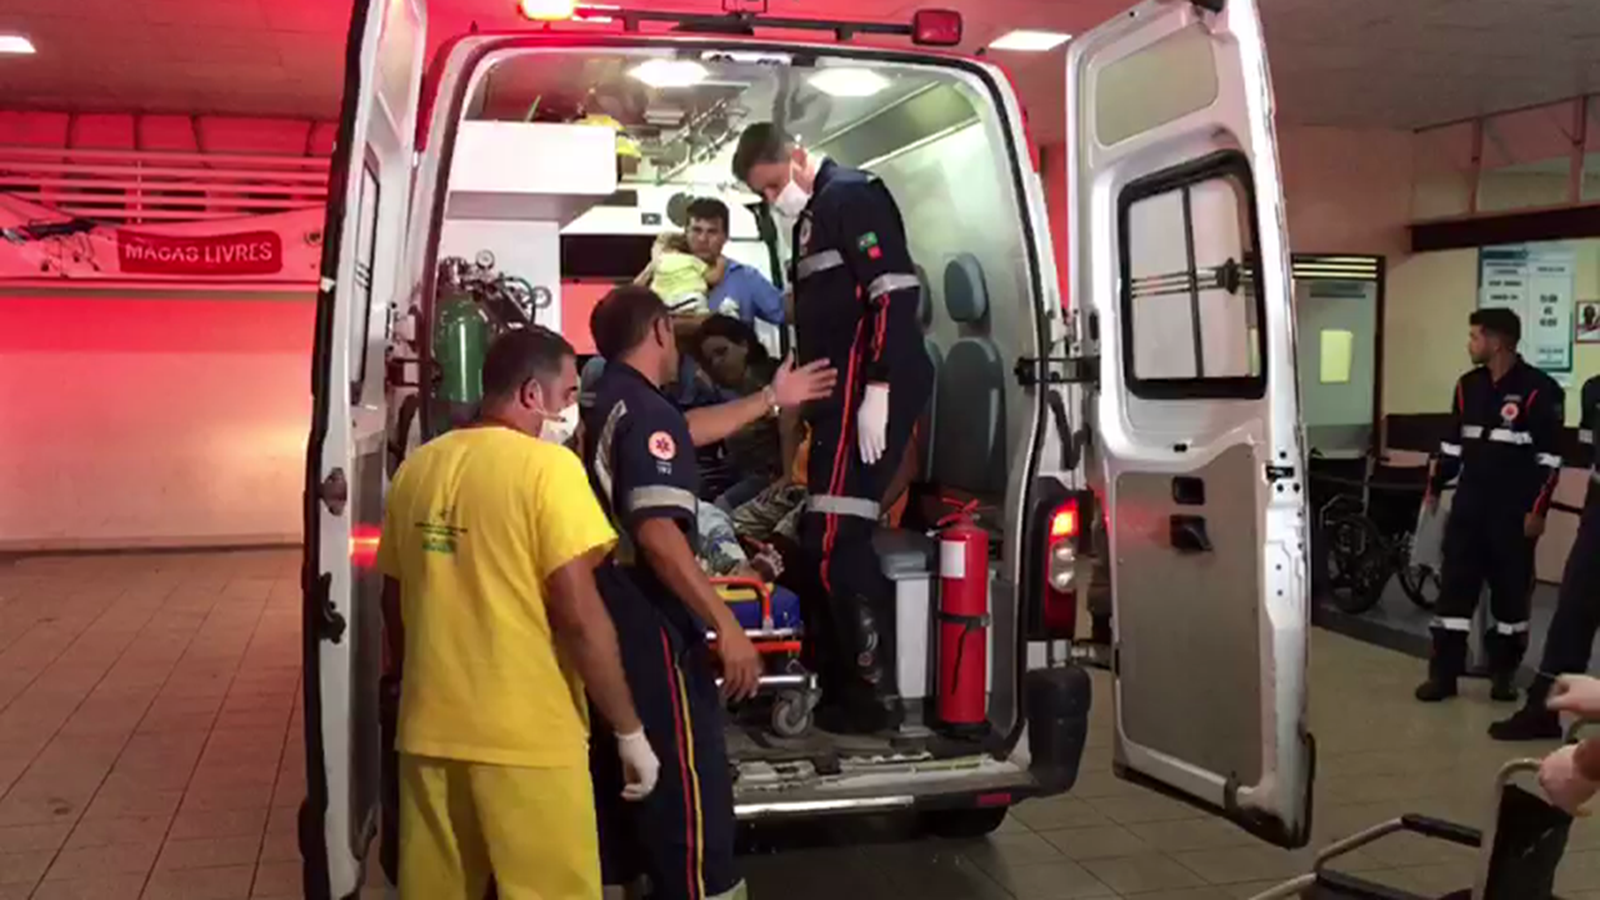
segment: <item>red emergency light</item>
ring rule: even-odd
[[[577,8],[576,0],[519,0],[518,4],[520,13],[527,19],[535,21],[559,21],[573,18]]]
[[[915,44],[929,46],[956,46],[961,42],[963,28],[962,17],[958,11],[942,9],[917,10],[913,15],[912,24],[912,39]]]

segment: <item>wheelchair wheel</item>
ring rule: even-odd
[[[1376,525],[1364,515],[1344,515],[1326,522],[1323,535],[1327,546],[1330,598],[1337,609],[1350,614],[1362,614],[1373,608],[1381,598],[1383,589],[1391,573],[1389,545]]]

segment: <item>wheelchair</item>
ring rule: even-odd
[[[1553,893],[1555,876],[1567,844],[1573,818],[1538,795],[1513,783],[1514,776],[1539,769],[1540,760],[1524,759],[1511,762],[1500,769],[1495,781],[1495,806],[1488,832],[1422,815],[1404,815],[1330,844],[1318,854],[1312,871],[1253,896],[1249,900],[1289,900],[1302,897],[1315,900],[1559,900]],[[1327,868],[1339,857],[1401,831],[1479,849],[1474,884],[1441,897],[1427,897]]]

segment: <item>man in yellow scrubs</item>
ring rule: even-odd
[[[621,665],[614,628],[596,588],[593,570],[617,540],[576,456],[562,445],[576,421],[578,383],[573,348],[552,331],[534,327],[502,336],[491,348],[484,363],[482,416],[476,424],[436,438],[412,453],[396,474],[387,502],[378,559],[385,581],[385,623],[402,682],[398,728],[401,897],[431,900],[482,900],[492,876],[502,900],[599,900],[601,889],[594,800],[589,773],[585,689],[611,729],[627,777],[623,796],[636,801],[652,791],[660,767],[641,726]]]

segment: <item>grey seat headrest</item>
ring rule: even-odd
[[[956,255],[946,266],[944,278],[944,299],[950,316],[957,322],[968,324],[982,321],[987,314],[989,302],[982,267],[978,260],[969,252]]]
[[[580,406],[587,408],[593,405],[595,388],[600,377],[603,373],[606,365],[605,360],[598,356],[593,356],[585,363],[580,372]]]

